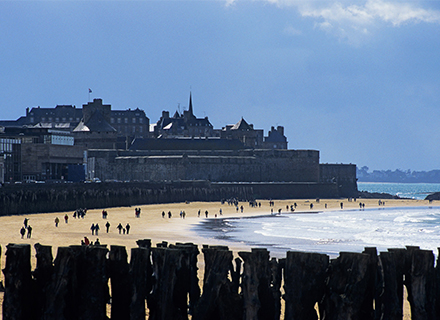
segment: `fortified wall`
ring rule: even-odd
[[[320,164],[320,181],[327,183],[336,183],[340,194],[354,197],[353,195],[353,190],[357,190],[356,165],[352,164]]]
[[[114,179],[123,181],[127,180],[150,181],[177,180],[207,180],[217,182],[320,182],[319,151],[311,150],[251,150],[229,151],[206,151],[140,152],[89,150],[88,157],[88,171],[103,180],[109,180]]]

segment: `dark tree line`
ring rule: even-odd
[[[367,166],[360,167],[362,168],[357,167],[357,174],[358,182],[384,182],[407,183],[440,183],[440,170],[423,171],[419,171],[403,170],[397,169],[393,171],[391,170],[374,170],[370,172]]]

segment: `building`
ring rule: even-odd
[[[2,184],[6,182],[21,181],[22,170],[21,155],[21,143],[20,139],[15,138],[11,137],[0,137],[0,183]],[[4,128],[1,129],[4,131]]]
[[[253,149],[261,149],[263,145],[263,130],[258,130],[254,129],[253,124],[249,124],[242,118],[234,125],[228,125],[222,129],[221,133],[221,137],[224,139],[238,140],[239,141],[248,148]]]
[[[268,136],[264,137],[263,148],[266,149],[287,149],[287,139],[284,135],[284,127],[278,125],[276,129],[272,126],[270,131],[268,132]]]
[[[161,116],[154,129],[154,136],[162,138],[191,137],[211,137],[215,136],[213,126],[207,117],[203,118],[198,118],[194,115],[192,101],[192,96],[190,92],[188,111],[186,109],[181,115],[177,110],[171,118],[169,112],[170,111],[163,111]]]
[[[125,137],[130,136],[132,139],[136,137],[145,138],[149,137],[149,120],[144,111],[138,108],[133,109],[129,108],[126,110],[111,110],[111,105],[102,104],[102,99],[95,99],[82,106],[83,108],[77,108],[73,105],[58,105],[54,108],[46,108],[40,107],[26,108],[26,115],[16,120],[10,121],[0,121],[0,126],[9,127],[35,126],[49,128],[61,128],[73,131],[82,122],[84,122],[84,116],[87,118],[97,108],[102,108],[101,113],[107,108],[105,115],[106,120],[116,131],[118,137]],[[85,108],[86,116],[84,113],[84,106]]]
[[[69,180],[69,166],[84,166],[84,148],[74,145],[74,139],[69,130],[56,130],[47,128],[35,127],[10,127],[3,129],[0,135],[0,147],[3,151],[4,181],[5,182],[44,180]]]

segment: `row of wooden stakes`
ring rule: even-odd
[[[111,304],[110,319],[136,320],[141,319],[163,320],[198,319],[215,320],[297,319],[312,320],[319,318],[314,305],[318,304],[320,320],[353,319],[375,319],[401,320],[403,315],[403,290],[406,285],[413,319],[440,319],[440,268],[434,266],[434,252],[412,247],[390,250],[378,254],[376,248],[366,248],[363,253],[341,252],[337,258],[331,259],[326,254],[289,251],[283,259],[270,258],[270,253],[265,249],[253,249],[249,252],[239,252],[236,259],[226,246],[203,246],[204,264],[204,277],[201,291],[197,269],[199,247],[192,243],[168,245],[165,241],[152,248],[150,239],[137,240],[138,248],[132,248],[129,263],[126,248],[122,246],[79,246],[59,247],[54,261],[51,246],[36,244],[36,268],[31,270],[31,247],[27,244],[7,244],[4,281],[3,320],[24,320],[41,319],[50,320],[107,319],[107,304]],[[282,298],[285,304],[284,313],[280,314]]]

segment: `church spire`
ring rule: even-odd
[[[192,94],[190,90],[189,105],[189,110],[188,110],[190,115],[193,116],[193,112],[192,99]]]

